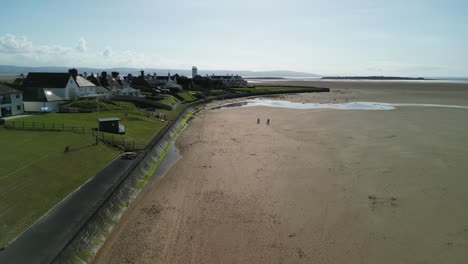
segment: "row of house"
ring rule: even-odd
[[[210,76],[206,76],[212,80],[218,80],[222,82],[226,87],[247,87],[248,82],[244,80],[241,76],[237,75],[212,75]]]
[[[75,69],[70,69],[68,73],[54,73],[32,72],[27,75],[22,84],[24,101],[24,111],[31,112],[58,111],[59,105],[76,98],[94,98],[99,96],[114,95],[140,96],[139,90],[133,89],[116,71],[110,75],[104,72],[99,76],[92,74],[88,76],[87,73],[81,74]]]
[[[37,72],[31,72],[25,78],[22,74],[23,82],[21,92],[6,86],[0,86],[0,117],[21,114],[24,112],[41,112],[58,111],[60,105],[68,101],[78,98],[94,98],[100,96],[114,95],[133,96],[141,96],[139,90],[132,87],[148,87],[159,91],[182,90],[182,86],[177,83],[177,79],[178,75],[159,76],[155,73],[145,75],[143,70],[139,76],[133,76],[129,74],[125,77],[120,76],[118,72],[96,74],[92,73],[89,75],[85,72],[80,75],[76,69],[71,69],[67,72],[63,73]],[[227,87],[247,87],[247,82],[241,76],[228,75],[222,76],[216,75],[206,76],[212,80],[216,80],[220,81]],[[199,76],[196,68],[192,68],[192,75]]]
[[[152,75],[149,74],[145,75],[143,69],[138,76],[133,76],[130,74],[127,75],[126,80],[132,83],[133,86],[140,87],[147,87],[155,89],[162,91],[163,90],[182,90],[182,86],[177,83],[177,75],[171,76],[169,72],[167,76],[159,76],[155,73]]]

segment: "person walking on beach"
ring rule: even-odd
[[[257,124],[260,124],[260,120],[261,119],[257,118]]]
[[[270,123],[270,119],[268,119],[266,123],[268,126]]]

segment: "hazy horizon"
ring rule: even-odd
[[[242,1],[221,3],[211,0],[194,2],[183,0],[169,2],[140,0],[130,2],[120,0],[114,1],[106,0],[97,2],[86,0],[70,3],[55,0],[38,2],[30,0],[17,1],[7,0],[2,3],[3,14],[0,18],[0,64],[19,66],[65,66],[99,68],[127,67],[134,68],[187,69],[193,65],[206,70],[271,71],[293,71],[324,75],[427,76],[468,76],[468,55],[465,51],[468,37],[464,32],[468,32],[468,20],[463,11],[468,9],[468,3],[461,1],[370,1],[289,1],[285,3],[277,1]]]

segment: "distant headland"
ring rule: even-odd
[[[406,77],[386,76],[328,76],[326,77],[322,77],[322,79],[339,80],[431,80],[421,77],[416,77],[418,78],[412,77]]]

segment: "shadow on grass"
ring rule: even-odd
[[[64,152],[64,153],[68,153],[84,149],[96,146],[98,145],[95,143],[92,144],[80,147],[74,148],[72,147],[74,146],[66,146]]]

